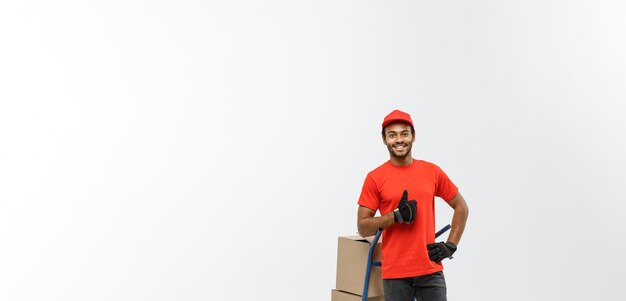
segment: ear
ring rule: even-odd
[[[382,141],[384,145],[386,145],[386,141],[385,136],[382,136]]]

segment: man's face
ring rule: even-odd
[[[402,159],[411,154],[412,145],[415,140],[415,138],[411,131],[411,126],[405,123],[400,122],[396,122],[390,124],[385,127],[385,131],[384,142],[386,144],[390,154],[392,156]]]

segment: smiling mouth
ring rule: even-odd
[[[405,149],[406,149],[407,145],[405,144],[398,144],[400,145],[395,145],[394,144],[393,149],[397,151],[401,151]]]

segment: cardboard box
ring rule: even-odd
[[[331,301],[361,301],[363,296],[352,294],[338,290],[332,290],[331,295]],[[384,301],[384,296],[372,297],[368,296],[367,300],[370,301]]]
[[[358,235],[350,236],[339,236],[338,241],[337,266],[336,289],[362,297],[369,248],[370,243]],[[369,283],[368,298],[383,296],[384,294],[381,275],[381,268],[374,266],[371,270]],[[381,247],[382,246],[380,239],[373,254],[373,261],[380,261]]]

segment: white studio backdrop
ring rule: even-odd
[[[356,203],[365,174],[389,158],[379,134],[383,116],[397,108],[411,113],[417,129],[414,157],[439,164],[459,187],[470,207],[469,221],[455,259],[445,264],[450,300],[547,300],[620,299],[626,250],[623,188],[626,150],[626,79],[625,2],[614,1],[2,1],[0,9],[0,300],[328,300],[335,281],[337,236],[356,232]],[[448,223],[452,211],[438,200],[438,228]]]

